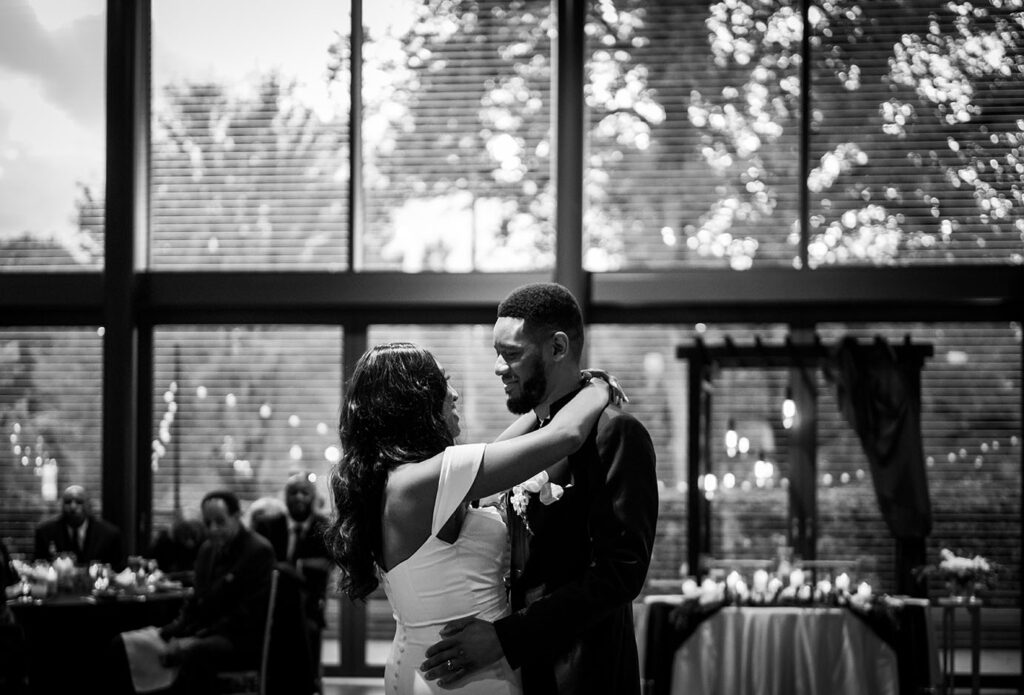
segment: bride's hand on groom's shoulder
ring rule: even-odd
[[[581,378],[585,381],[589,381],[596,378],[606,382],[610,388],[610,402],[614,405],[618,406],[630,402],[616,377],[602,369],[596,368],[581,369]]]
[[[427,680],[437,680],[441,687],[455,684],[467,675],[502,658],[503,652],[492,623],[472,617],[454,620],[446,624],[440,632],[441,640],[427,649],[426,658],[420,668]]]

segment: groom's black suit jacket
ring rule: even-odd
[[[573,482],[558,502],[545,506],[532,494],[527,515],[530,533],[509,506],[510,531],[513,537],[513,562],[511,587],[512,615],[494,623],[508,662],[521,670],[525,695],[627,695],[640,692],[640,678],[631,604],[643,587],[650,560],[659,510],[654,448],[646,428],[632,416],[612,406],[606,409],[583,446],[567,462]],[[553,412],[571,398],[571,394],[554,405]],[[528,550],[516,546],[525,538]]]

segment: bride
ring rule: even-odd
[[[326,538],[342,573],[341,587],[351,599],[364,599],[382,583],[398,624],[385,669],[386,692],[408,694],[448,692],[436,681],[426,681],[419,669],[427,647],[437,641],[441,627],[453,619],[474,616],[491,622],[509,613],[503,578],[509,566],[505,522],[496,507],[470,506],[471,502],[506,490],[549,467],[579,448],[613,393],[606,381],[594,378],[540,430],[532,413],[524,414],[493,443],[454,445],[459,432],[458,395],[431,352],[409,343],[392,343],[371,348],[359,360],[346,390],[339,422],[343,456],[330,475],[335,512]],[[461,678],[457,692],[487,695],[522,693],[518,673],[503,659]],[[463,670],[455,657],[445,664],[454,675]]]

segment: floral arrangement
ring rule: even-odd
[[[539,494],[540,501],[545,505],[549,505],[559,500],[565,492],[563,487],[550,481],[548,472],[544,470],[524,482],[513,487],[510,499],[513,509],[524,521],[528,532],[532,533],[527,520],[527,509],[531,494]]]
[[[772,574],[763,569],[755,570],[750,586],[736,570],[732,572],[722,581],[707,576],[699,583],[692,577],[685,578],[682,583],[682,597],[684,602],[695,602],[701,605],[733,605],[742,606],[805,605],[865,607],[879,598],[868,583],[863,581],[855,585],[847,573],[842,573],[834,578],[834,582],[829,579],[823,579],[814,584],[810,583],[810,575],[798,567],[787,575],[778,573]]]
[[[942,548],[940,552],[940,560],[938,564],[924,567],[920,574],[925,577],[933,577],[946,582],[953,593],[968,594],[978,587],[991,587],[994,583],[998,570],[998,566],[980,555],[976,555],[972,558],[958,556],[948,548]]]

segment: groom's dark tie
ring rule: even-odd
[[[511,491],[506,496],[506,504],[510,542],[509,600],[512,611],[523,608],[525,604],[523,587],[520,580],[529,554],[529,540],[524,521],[514,509],[511,500]]]

